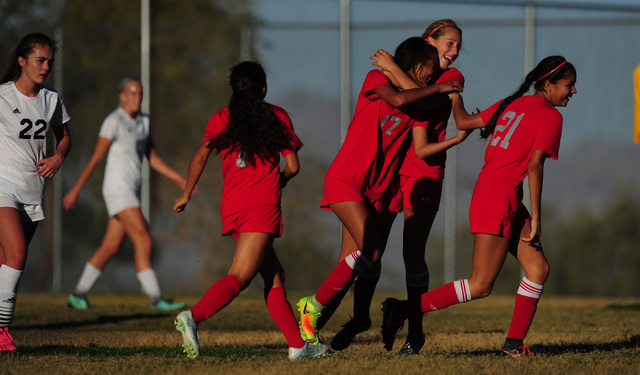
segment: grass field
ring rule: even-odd
[[[181,339],[172,322],[176,314],[150,311],[147,298],[140,295],[95,294],[90,296],[91,309],[87,311],[71,311],[66,305],[66,295],[46,294],[19,294],[12,330],[18,352],[0,352],[0,374],[86,374],[90,373],[173,374],[190,373],[335,374],[640,374],[640,299],[579,298],[544,296],[526,342],[540,355],[534,358],[510,359],[498,355],[507,330],[513,306],[513,297],[491,296],[485,299],[427,314],[424,319],[427,341],[420,355],[407,358],[394,355],[406,338],[406,328],[400,332],[392,352],[386,352],[382,345],[379,330],[381,316],[380,303],[387,295],[376,295],[372,312],[373,325],[369,331],[358,336],[350,348],[323,358],[292,363],[288,361],[286,341],[269,317],[262,299],[255,295],[242,295],[224,310],[200,325],[201,358],[196,361],[188,360],[180,348]],[[347,297],[343,305],[321,334],[329,341],[348,319],[351,298]],[[178,297],[193,306],[199,296],[191,295]],[[293,305],[301,296],[289,295]]]

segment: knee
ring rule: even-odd
[[[469,287],[472,299],[479,299],[484,298],[490,295],[492,291],[493,287],[493,283],[485,282],[474,282],[471,280],[469,280]]]
[[[550,272],[550,267],[549,262],[545,261],[538,264],[529,267],[525,270],[527,279],[531,280],[533,282],[540,284],[544,284],[546,281]]]

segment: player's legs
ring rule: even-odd
[[[317,330],[321,330],[339,307],[343,299],[349,291],[351,284],[349,284],[324,306],[322,314],[319,318],[316,326]],[[350,254],[358,249],[356,244],[344,225],[341,226],[341,250],[339,255],[338,264],[342,261]]]
[[[86,297],[93,287],[101,275],[102,271],[113,256],[120,250],[125,237],[125,230],[120,220],[115,216],[109,218],[104,236],[101,244],[94,252],[86,264],[79,278],[73,291],[68,298],[68,306],[75,309],[84,310],[89,308],[89,304]]]
[[[423,331],[422,323],[423,313],[420,307],[420,295],[424,293],[428,290],[429,282],[429,271],[425,259],[426,245],[430,232],[433,223],[437,214],[437,210],[423,207],[413,207],[404,211],[403,246],[403,257],[406,275],[406,283],[407,295],[409,303],[409,323],[408,332],[421,335]]]
[[[227,276],[220,279],[207,290],[204,295],[192,309],[193,319],[197,325],[207,319],[212,315],[222,309],[232,301],[243,290],[247,287],[260,270],[267,256],[267,249],[271,248],[274,236],[270,233],[248,232],[241,232],[234,240],[236,243],[236,248],[230,269]]]
[[[300,335],[296,319],[290,304],[287,298],[284,283],[285,274],[282,266],[272,246],[266,250],[266,256],[259,270],[260,274],[264,281],[264,296],[266,305],[270,315],[285,337],[290,348],[303,348],[305,344]]]
[[[11,351],[16,350],[13,340],[8,328],[12,321],[14,313],[17,292],[19,283],[26,261],[28,245],[33,237],[38,222],[22,222],[19,214],[16,208],[12,207],[0,207],[0,219],[2,223],[0,226],[0,251],[3,255],[2,262],[0,265],[0,351]]]
[[[152,268],[151,259],[151,254],[153,243],[147,222],[142,213],[140,207],[131,207],[120,212],[116,215],[124,231],[131,241],[134,247],[134,256],[137,273]]]
[[[88,262],[98,270],[103,270],[106,265],[113,256],[121,249],[126,233],[121,221],[115,216],[108,219],[106,231],[101,244],[92,255]]]
[[[376,220],[372,217],[366,204],[360,201],[350,201],[331,204],[330,206],[349,233],[361,253],[372,263],[379,262],[382,256],[383,248],[378,227]]]
[[[474,237],[472,273],[468,279],[463,279],[448,283],[438,288],[432,290],[426,293],[421,296],[421,309],[425,312],[446,308],[448,306],[460,303],[468,302],[472,299],[483,298],[490,294],[497,276],[503,265],[509,248],[510,240],[509,238],[482,233],[475,233]]]
[[[3,264],[18,270],[23,270],[26,262],[28,242],[36,231],[33,227],[30,234],[25,231],[29,229],[36,223],[29,223],[29,226],[21,222],[17,209],[10,207],[0,207],[0,218],[2,221],[2,225],[0,225],[0,246],[3,256]]]
[[[370,269],[362,273],[356,280],[354,288],[354,320],[361,321],[370,321],[369,316],[370,308],[374,293],[381,274],[381,259],[384,253],[392,225],[397,213],[384,210],[382,210],[380,217],[375,220],[377,231],[380,241],[380,260]]]
[[[544,254],[539,240],[533,243],[529,243],[521,240],[521,238],[528,238],[531,230],[531,226],[528,220],[522,227],[519,238],[513,238],[511,251],[525,271],[525,275],[521,281],[516,296],[514,310],[508,334],[503,347],[503,351],[508,355],[513,356],[519,356],[529,353],[528,349],[523,343],[533,319],[543,290],[543,286],[549,274],[549,264]]]
[[[134,256],[137,273],[137,276],[144,290],[150,299],[154,310],[173,310],[183,308],[187,305],[182,302],[172,303],[162,298],[162,294],[158,279],[152,267],[151,260],[151,254],[153,243],[147,222],[142,213],[140,207],[132,207],[119,212],[117,216],[126,234],[131,241],[134,247]]]
[[[511,242],[510,238],[495,235],[480,233],[474,233],[474,239],[472,261],[472,270],[471,275],[468,280],[471,298],[474,299],[483,298],[487,296],[491,293],[494,283],[500,271],[504,264]]]
[[[331,204],[330,206],[346,228],[356,245],[357,250],[340,262],[317,291],[315,298],[319,305],[324,306],[332,299],[354,281],[358,273],[362,273],[371,268],[379,261],[382,254],[382,248],[376,223],[372,217],[366,204],[361,201],[350,201]]]

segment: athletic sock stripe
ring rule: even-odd
[[[542,292],[542,289],[533,287],[532,286],[527,284],[524,281],[520,283],[520,287],[526,291],[530,293],[538,293],[538,294]]]
[[[540,298],[543,290],[543,285],[531,282],[529,279],[523,278],[519,286],[517,293],[521,295],[533,298]]]
[[[430,275],[428,271],[427,272],[419,274],[406,274],[405,279],[406,285],[410,287],[424,287],[429,285],[430,279]]]
[[[461,279],[463,280],[458,280],[454,282],[454,285],[457,296],[460,303],[468,302],[471,298],[469,287],[467,279]]]

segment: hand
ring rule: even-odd
[[[63,198],[63,205],[66,211],[69,211],[75,208],[78,198],[78,194],[72,191],[69,191]]]
[[[390,71],[397,67],[397,65],[393,59],[393,56],[388,52],[382,49],[380,49],[375,52],[373,56],[370,57],[370,59],[375,61],[371,63],[371,65],[379,67],[383,72]]]
[[[462,142],[472,133],[474,129],[470,129],[472,130],[459,130],[459,131],[456,137],[457,139],[458,144]]]
[[[541,228],[540,221],[541,220],[532,218],[530,221],[531,223],[531,231],[528,237],[524,237],[521,239],[525,242],[531,243],[532,244],[538,242],[541,235]]]
[[[451,80],[443,82],[434,85],[438,87],[438,91],[442,93],[459,92],[463,92],[463,85],[459,82],[454,80]]]
[[[62,164],[63,160],[59,155],[54,155],[54,156],[47,158],[41,160],[37,162],[36,167],[37,165],[37,173],[41,176],[47,178],[52,178],[57,172]]]
[[[183,196],[185,195],[181,195],[174,200],[173,210],[176,212],[181,212],[185,209],[187,204],[190,200],[190,198]]]

